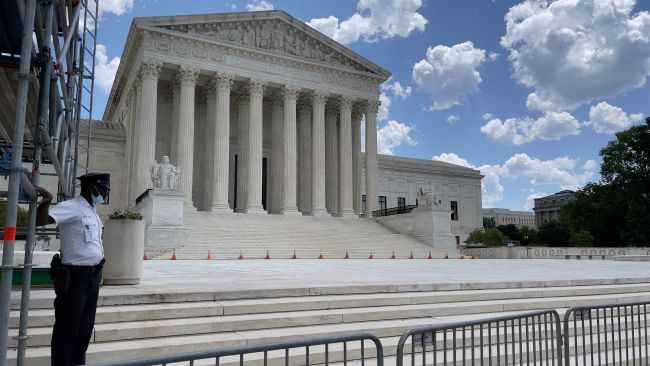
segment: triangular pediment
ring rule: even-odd
[[[145,18],[137,18],[134,23],[181,33],[190,34],[222,43],[279,54],[288,57],[340,67],[355,71],[359,71],[376,75],[386,79],[390,73],[326,36],[282,11],[275,10],[260,12],[227,13]]]

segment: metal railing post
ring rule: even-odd
[[[9,190],[6,209],[4,243],[3,247],[2,274],[0,285],[0,362],[5,363],[7,356],[7,352],[9,325],[9,316],[11,300],[11,288],[13,269],[16,224],[17,220],[18,200],[23,151],[23,144],[29,82],[32,77],[29,73],[30,69],[36,0],[25,0],[25,11],[20,63],[17,75],[18,79],[18,85],[16,95],[16,109],[12,153],[12,162],[8,188]]]

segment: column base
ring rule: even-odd
[[[297,207],[294,207],[290,208],[283,208],[280,213],[284,215],[299,215],[302,213],[297,210]]]
[[[365,218],[373,219],[374,218],[372,214],[372,212],[368,213],[364,213],[360,216],[362,217]]]
[[[241,212],[248,214],[266,214],[267,212],[268,211],[264,210],[263,206],[259,205],[261,206],[253,206],[247,207]]]
[[[350,217],[359,216],[352,210],[344,210],[340,212],[339,213],[339,217]]]
[[[233,211],[229,204],[213,204],[211,207],[211,212],[216,213],[232,213]]]
[[[189,201],[183,201],[183,209],[187,211],[191,211],[193,212],[197,211],[197,209],[194,205],[193,202]]]
[[[326,210],[327,209],[321,208],[316,208],[318,209],[313,209],[309,212],[303,213],[303,215],[308,216],[318,217],[322,217],[329,216],[329,215]]]

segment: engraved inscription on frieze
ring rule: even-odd
[[[190,33],[242,46],[270,51],[300,57],[305,59],[327,63],[357,71],[372,72],[369,69],[338,52],[302,31],[278,19],[267,19],[269,20],[237,21],[214,23],[164,26],[164,28],[185,33]]]

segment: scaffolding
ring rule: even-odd
[[[5,168],[9,177],[0,286],[0,366],[6,363],[7,353],[13,270],[19,266],[23,269],[16,365],[24,365],[27,339],[27,328],[38,194],[35,189],[40,184],[41,164],[51,164],[58,179],[57,201],[64,200],[75,196],[75,179],[78,169],[88,170],[93,100],[98,9],[98,0],[2,0],[0,4],[0,65],[3,71],[17,69],[13,74],[18,82],[14,91],[15,107],[12,123],[0,123],[0,144],[11,149],[11,164]],[[24,252],[24,265],[14,266],[17,214],[21,189],[28,197],[29,208],[27,233]],[[89,120],[86,142],[80,142],[79,138],[82,118]],[[79,150],[86,150],[86,164],[79,164]],[[31,171],[23,168],[23,163],[32,163]],[[13,90],[0,90],[8,94]]]

